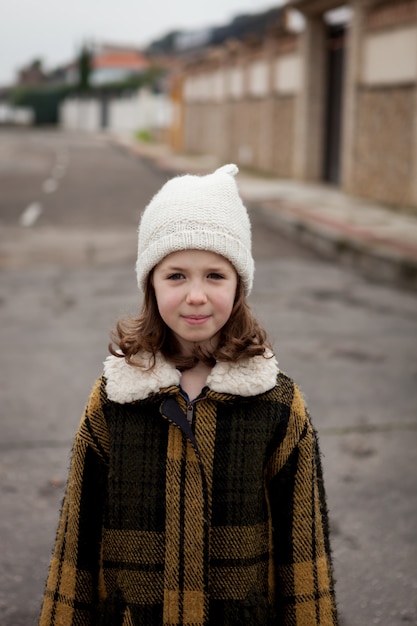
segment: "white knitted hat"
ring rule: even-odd
[[[235,164],[227,164],[206,176],[186,175],[169,180],[152,199],[144,210],[139,227],[138,256],[136,267],[138,285],[143,291],[149,273],[164,257],[173,252],[188,249],[198,249],[211,251],[223,256],[231,262],[242,280],[246,296],[251,292],[254,272],[254,263],[251,252],[251,228],[247,211],[240,198],[234,176],[239,172]]]

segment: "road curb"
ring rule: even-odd
[[[324,258],[335,260],[342,265],[360,273],[368,279],[409,290],[417,291],[417,260],[406,256],[400,252],[377,243],[352,237],[343,227],[330,229],[312,220],[302,219],[289,210],[279,206],[275,203],[251,201],[251,206],[262,213],[265,219],[269,220],[272,227],[293,240],[314,250]]]

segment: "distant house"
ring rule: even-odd
[[[69,85],[73,85],[77,84],[78,80],[78,61],[72,61],[70,62],[56,67],[47,73],[46,81],[50,84],[60,85],[64,84]]]
[[[120,82],[133,76],[138,76],[149,68],[150,63],[146,55],[137,48],[119,45],[113,45],[105,44],[95,44],[89,48],[91,56],[91,72],[90,79],[91,85],[96,86],[112,83]],[[23,85],[57,84],[77,85],[79,79],[79,62],[77,58],[69,62],[56,67],[47,72],[43,71],[40,61],[34,62],[21,70],[18,79],[18,84]]]
[[[162,69],[171,70],[172,64],[159,58],[158,66],[153,58],[152,63],[142,51],[131,47],[103,44],[90,47],[91,69],[89,81],[93,89],[67,96],[60,108],[60,124],[63,128],[93,131],[104,129],[129,133],[140,131],[154,137],[160,137],[169,129],[171,114],[170,100],[162,88],[164,73]],[[125,84],[128,79],[141,76],[150,70],[161,69],[161,77],[157,78],[159,72],[150,73],[141,81]],[[103,89],[104,85],[111,89]],[[121,83],[119,90],[117,83]]]
[[[41,60],[36,59],[32,62],[19,70],[17,80],[17,84],[21,86],[35,86],[43,84],[46,82],[46,75],[44,69],[43,69]]]
[[[104,44],[94,48],[92,54],[92,71],[90,81],[92,85],[101,85],[125,80],[133,76],[138,76],[149,68],[150,63],[146,56],[138,49]]]

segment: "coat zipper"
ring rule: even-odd
[[[204,388],[198,396],[191,401],[188,401],[186,407],[186,415],[187,421],[191,427],[193,426],[194,416],[194,412],[196,403],[205,398],[206,392],[206,388]]]
[[[187,404],[186,411],[186,415],[187,421],[192,428],[194,413],[194,407],[192,402],[190,402]]]

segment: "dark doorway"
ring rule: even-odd
[[[106,128],[108,127],[109,107],[109,102],[108,98],[106,94],[103,94],[101,98],[101,128]]]
[[[346,34],[345,26],[328,26],[327,43],[327,74],[325,123],[323,178],[326,182],[336,184],[340,183],[341,139],[342,106],[343,100],[344,68]]]

